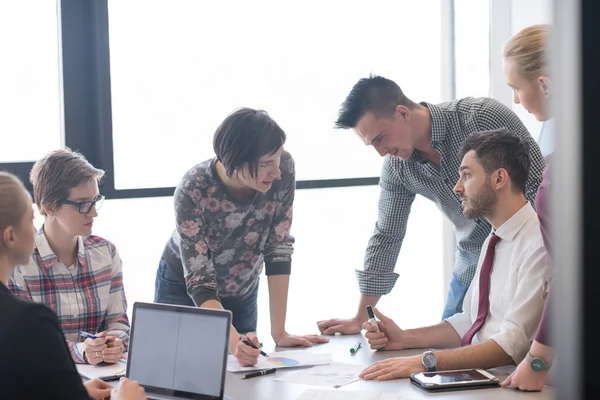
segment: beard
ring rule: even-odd
[[[497,201],[497,196],[489,182],[486,182],[485,184],[476,195],[469,199],[467,199],[469,207],[464,207],[463,213],[467,218],[471,219],[488,216],[492,214]]]

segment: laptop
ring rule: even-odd
[[[136,302],[133,308],[132,325],[129,344],[126,376],[144,386],[148,399],[178,399],[223,400],[228,398],[224,396],[224,389],[231,317],[230,311],[161,304]]]

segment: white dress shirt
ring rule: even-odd
[[[472,344],[492,339],[518,364],[523,360],[534,338],[539,324],[545,301],[542,297],[543,285],[550,277],[551,271],[546,262],[546,252],[543,242],[537,215],[529,202],[494,232],[501,239],[496,245],[494,262],[490,278],[490,307],[487,318],[481,329],[473,338]],[[446,319],[453,327],[461,338],[466,334],[477,318],[479,301],[479,279],[481,266],[490,236],[483,245],[476,273],[464,299],[463,312]]]

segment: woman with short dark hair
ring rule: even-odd
[[[264,264],[269,283],[271,331],[275,343],[280,346],[309,346],[329,340],[318,335],[296,336],[288,334],[285,329],[288,290],[294,239],[290,234],[295,187],[294,159],[283,148],[286,138],[284,131],[265,111],[242,107],[229,115],[216,130],[213,143],[216,156],[193,167],[184,176],[174,193],[176,228],[166,246],[159,264],[155,286],[155,302],[231,310],[233,316],[230,339],[230,350],[242,365],[254,365],[260,353],[258,340],[254,334],[257,324],[257,299],[259,279]],[[247,333],[246,338],[256,349],[242,342],[239,333]]]

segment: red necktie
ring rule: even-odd
[[[481,268],[479,280],[479,302],[477,318],[470,329],[464,336],[461,341],[461,345],[463,346],[471,344],[473,337],[481,328],[487,317],[489,309],[489,299],[490,277],[494,260],[495,252],[495,247],[500,238],[494,233],[492,233]]]

